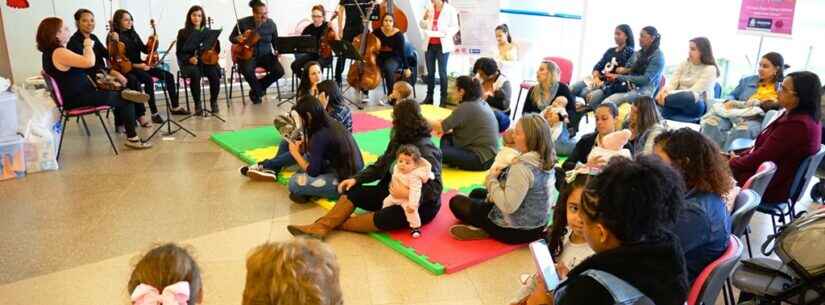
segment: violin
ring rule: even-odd
[[[254,46],[259,42],[261,38],[259,34],[251,29],[246,29],[238,40],[238,44],[233,44],[231,50],[233,61],[237,61],[239,60],[244,61],[251,60],[254,55]]]
[[[408,28],[408,20],[406,15],[401,9],[395,8],[394,0],[387,0],[379,5],[379,19],[372,21],[372,28],[379,29],[382,25],[383,20],[385,15],[389,14],[394,16],[395,23],[395,27],[399,29],[402,33],[406,33]]]
[[[333,57],[333,52],[331,47],[331,43],[336,40],[336,35],[331,26],[333,20],[338,16],[336,12],[327,24],[327,28],[324,33],[321,37],[319,45],[319,54],[322,59],[329,59]]]
[[[152,29],[153,33],[147,40],[146,47],[149,51],[148,55],[144,62],[148,66],[153,67],[159,63],[159,58],[157,50],[158,50],[158,38],[154,19],[150,19],[150,25]]]
[[[381,49],[381,42],[375,35],[370,32],[367,25],[369,21],[365,21],[364,29],[360,36],[355,37],[353,41],[353,45],[360,45],[359,50],[363,60],[351,64],[349,70],[347,77],[347,81],[350,86],[364,91],[368,91],[376,88],[380,82],[381,76],[380,70],[377,64],[376,58]],[[374,5],[366,15],[371,15],[375,7]]]
[[[107,24],[107,29],[109,32],[107,40],[107,47],[110,55],[109,60],[112,69],[119,72],[123,74],[129,73],[133,67],[131,63],[126,55],[126,47],[124,43],[118,39],[114,39],[112,34],[113,28],[114,30],[113,23],[110,19],[108,26]]]
[[[217,65],[219,60],[220,46],[219,41],[216,41],[214,45],[208,48],[202,52],[200,58],[201,62],[207,65]],[[207,17],[207,28],[212,29],[213,20],[212,17]]]

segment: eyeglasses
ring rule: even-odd
[[[313,18],[322,18],[325,16],[319,15],[312,15]]]

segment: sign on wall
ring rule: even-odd
[[[495,38],[495,28],[499,22],[500,1],[496,0],[454,0],[449,3],[456,8],[459,14],[460,31],[456,39],[458,52],[468,54],[480,54],[493,52],[497,45]]]
[[[796,0],[743,0],[741,7],[738,25],[738,30],[758,34],[773,34],[783,36],[790,36],[792,31]]]

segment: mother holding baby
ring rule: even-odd
[[[306,235],[323,240],[333,229],[363,233],[395,230],[410,227],[404,207],[400,205],[390,205],[384,208],[384,200],[391,194],[395,197],[408,197],[407,190],[392,182],[393,164],[399,155],[398,151],[402,146],[409,145],[415,146],[420,154],[420,158],[429,163],[432,173],[431,179],[421,185],[420,197],[417,210],[421,224],[426,224],[434,219],[441,206],[440,198],[442,190],[441,165],[442,156],[441,151],[431,140],[431,128],[421,113],[419,105],[415,101],[407,99],[397,103],[393,109],[393,125],[389,143],[383,155],[373,164],[367,167],[353,177],[340,182],[338,188],[341,194],[337,203],[327,214],[309,225],[290,225],[286,227],[293,236]],[[351,215],[356,207],[370,212],[355,216]],[[379,184],[372,186],[366,184],[377,180]]]

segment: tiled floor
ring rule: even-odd
[[[153,148],[142,152],[123,148],[118,156],[113,155],[99,125],[91,122],[92,137],[83,136],[75,123],[70,123],[64,144],[60,171],[33,174],[17,181],[0,181],[0,305],[61,304],[73,305],[127,302],[126,282],[136,257],[155,243],[173,241],[190,246],[204,271],[205,304],[239,304],[245,276],[244,262],[247,251],[262,242],[290,239],[285,227],[289,224],[310,222],[324,212],[314,205],[297,205],[290,202],[284,187],[269,183],[256,183],[240,177],[237,170],[243,163],[208,140],[212,132],[270,124],[275,109],[272,103],[244,106],[236,99],[229,110],[222,104],[222,113],[228,122],[222,123],[214,119],[191,119],[183,124],[196,132],[197,138],[179,133],[172,139],[155,138]],[[517,287],[519,274],[534,270],[529,252],[522,249],[452,275],[434,276],[398,254],[365,236],[349,233],[337,233],[327,240],[336,252],[342,269],[342,282],[346,304],[505,304]],[[759,245],[770,227],[769,220],[761,215],[754,219],[754,245]],[[143,130],[144,137],[151,130]]]

